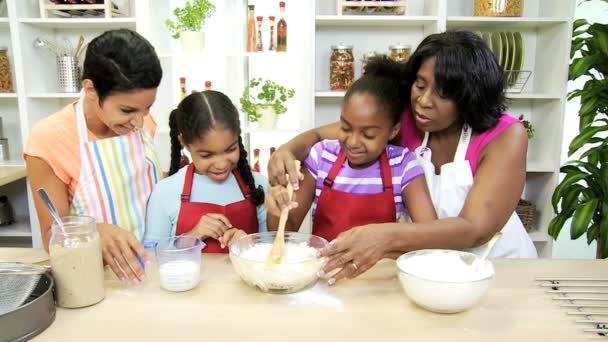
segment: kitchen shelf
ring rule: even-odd
[[[17,180],[25,178],[27,174],[25,166],[0,166],[0,186],[2,186],[13,182]]]
[[[29,220],[25,217],[17,217],[17,222],[10,225],[4,226],[0,226],[0,237],[31,237],[32,235],[31,228]]]
[[[315,22],[317,27],[326,26],[350,26],[365,27],[369,26],[378,27],[413,27],[436,24],[438,20],[438,16],[389,16],[379,15],[375,16],[353,15],[317,15]]]
[[[35,18],[23,18],[18,20],[21,23],[44,28],[65,29],[103,29],[108,30],[112,29],[125,28],[135,29],[136,21],[134,18],[110,18],[106,19],[100,18],[78,19],[73,19],[51,18],[47,19]]]
[[[0,98],[17,98],[17,94],[15,93],[0,93]]]
[[[559,167],[555,167],[547,163],[535,162],[531,162],[527,164],[527,168],[526,171],[530,173],[550,173],[559,172]]]
[[[466,16],[452,16],[447,18],[447,25],[449,29],[456,28],[475,28],[508,29],[515,28],[519,29],[526,28],[538,28],[551,26],[569,22],[567,18],[554,18],[538,17],[534,18],[518,17],[488,17]]]
[[[563,99],[561,98],[563,97],[558,94],[542,93],[507,93],[506,96],[509,99],[520,100],[558,100]]]
[[[315,93],[315,97],[320,98],[343,98],[346,93],[346,91],[316,91]]]
[[[45,99],[64,98],[72,98],[77,99],[80,95],[80,93],[32,93],[27,96],[28,98],[35,99]]]
[[[552,238],[551,236],[544,232],[538,231],[532,231],[528,233],[533,242],[547,242],[551,240]]]

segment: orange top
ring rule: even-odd
[[[38,157],[45,161],[51,168],[56,176],[67,185],[70,203],[77,188],[80,175],[81,165],[80,149],[76,116],[75,103],[72,103],[59,111],[37,122],[31,129],[26,146],[24,150],[24,156]],[[153,138],[156,128],[156,123],[151,115],[146,115],[144,121],[144,127],[150,134]],[[88,129],[88,137],[89,141],[100,140]]]

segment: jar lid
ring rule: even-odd
[[[347,45],[342,43],[338,43],[340,44],[330,46],[332,47],[331,48],[331,49],[336,50],[336,49],[340,50],[349,49],[353,49],[353,45]]]
[[[407,48],[411,49],[411,45],[401,44],[402,43],[398,43],[389,46],[389,49],[407,49]]]
[[[377,52],[373,51],[370,52],[367,52],[363,54],[363,58],[366,59],[382,55]]]
[[[6,46],[0,46],[0,50],[8,50],[8,47]]]

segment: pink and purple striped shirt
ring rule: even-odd
[[[423,170],[416,159],[414,154],[406,148],[392,145],[387,145],[388,158],[392,176],[393,190],[397,216],[396,221],[405,211],[402,196],[402,191],[413,179],[424,174]],[[380,163],[378,161],[364,169],[352,169],[347,162],[343,164],[334,182],[333,189],[354,194],[371,194],[383,192]],[[313,220],[321,191],[323,187],[323,180],[328,174],[341,149],[338,140],[324,140],[315,144],[312,148],[304,163],[311,174],[316,180],[316,188],[312,208]]]

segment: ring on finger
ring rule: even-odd
[[[350,265],[355,272],[357,272],[358,268],[358,267],[354,261],[350,262]]]

